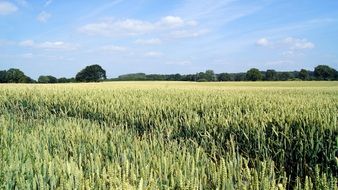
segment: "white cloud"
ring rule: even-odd
[[[72,44],[61,41],[57,41],[53,42],[46,41],[46,42],[41,43],[36,46],[43,49],[56,50],[74,50],[78,48],[77,45]]]
[[[47,22],[50,18],[52,15],[50,13],[43,11],[40,13],[39,14],[37,17],[37,20],[40,22]]]
[[[148,51],[150,52],[146,52],[144,55],[147,57],[160,57],[164,54],[163,53],[154,51]]]
[[[100,22],[92,23],[85,25],[79,28],[79,31],[89,35],[97,35],[115,37],[117,36],[136,35],[148,34],[152,32],[165,31],[169,31],[174,29],[181,28],[193,27],[197,25],[197,22],[192,20],[185,20],[179,17],[173,16],[167,16],[155,22],[151,22],[142,20],[131,19],[117,20],[105,20]]]
[[[35,44],[33,40],[26,40],[19,43],[20,47],[21,46],[27,47],[34,46],[34,44]]]
[[[256,43],[257,45],[266,47],[277,48],[285,48],[291,50],[297,50],[312,49],[315,47],[314,43],[311,42],[306,39],[295,38],[291,37],[286,37],[285,39],[279,40],[271,41],[266,38],[262,38],[257,40]]]
[[[280,51],[280,55],[284,58],[298,57],[299,56],[304,55],[304,51],[307,50],[315,48],[315,44],[311,42],[306,39],[289,37],[285,38],[271,41],[266,38],[261,38],[256,41],[256,45],[263,46],[261,47],[266,47]]]
[[[0,15],[7,15],[17,11],[18,9],[15,5],[9,2],[5,1],[0,1]]]
[[[75,44],[67,43],[62,41],[58,41],[52,42],[48,41],[39,43],[37,43],[32,40],[26,40],[21,42],[20,41],[19,45],[25,47],[29,47],[42,49],[47,50],[74,50],[78,49],[79,46]]]
[[[261,38],[256,41],[256,45],[261,46],[269,46],[270,44],[269,40],[266,38]]]
[[[287,51],[282,52],[282,56],[285,57],[292,57],[296,55],[297,55],[295,51],[291,50],[287,50]]]
[[[185,22],[182,18],[174,16],[167,16],[163,18],[162,18],[160,22],[159,23],[160,25],[164,25],[163,26],[172,28],[177,27],[183,26],[185,23]]]
[[[125,19],[127,20],[113,21],[106,21],[95,23],[88,24],[80,28],[80,31],[90,35],[114,36],[129,35],[133,35],[146,33],[155,29],[152,23],[147,22],[139,20],[129,19]]]
[[[208,30],[204,29],[196,31],[192,30],[179,30],[171,32],[171,36],[175,38],[185,38],[198,37],[207,33],[208,33]]]
[[[124,52],[128,50],[128,49],[127,47],[119,46],[110,45],[108,46],[104,46],[100,48],[100,50],[108,52]]]
[[[136,44],[145,45],[158,45],[162,43],[162,42],[161,40],[156,38],[151,38],[153,39],[139,39],[135,41]]]
[[[311,42],[310,42],[306,39],[300,39],[289,37],[286,38],[281,42],[287,45],[288,47],[289,45],[289,49],[294,50],[311,49],[312,49],[316,46]]]
[[[47,7],[54,1],[52,0],[48,0],[46,1],[44,6]]]

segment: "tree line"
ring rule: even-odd
[[[326,65],[319,65],[312,71],[302,69],[298,71],[281,72],[273,70],[261,71],[255,68],[250,69],[246,72],[236,73],[223,73],[215,74],[213,70],[208,70],[204,72],[200,72],[195,74],[189,74],[185,75],[177,74],[171,74],[167,75],[159,74],[155,74],[135,73],[131,74],[121,75],[117,78],[109,80],[118,81],[150,81],[154,80],[167,81],[195,81],[199,82],[218,81],[276,81],[299,80],[338,80],[338,72],[334,69]]]
[[[105,70],[99,65],[90,65],[78,72],[75,77],[69,78],[64,78],[66,77],[59,78],[49,75],[45,75],[39,76],[38,80],[36,81],[24,74],[21,70],[13,68],[7,70],[0,71],[0,83],[60,83],[83,82],[115,81],[194,81],[198,82],[219,81],[276,81],[299,80],[338,80],[338,71],[326,65],[319,65],[312,71],[302,69],[298,71],[281,72],[272,70],[261,71],[255,68],[250,69],[246,72],[236,73],[221,73],[217,74],[212,70],[208,70],[204,72],[200,72],[195,74],[188,74],[184,75],[178,74],[154,74],[136,73],[121,75],[116,78],[107,79]]]
[[[49,75],[40,75],[37,81],[32,79],[24,74],[21,70],[12,68],[6,71],[7,70],[0,71],[0,83],[62,83],[83,82],[97,82],[102,81],[107,79],[106,76],[106,72],[101,66],[97,65],[91,65],[86,67],[76,74],[76,76],[71,78],[64,78],[66,77],[59,78]]]

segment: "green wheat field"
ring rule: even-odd
[[[10,84],[0,85],[0,189],[165,189],[316,189],[338,189],[338,82],[245,82],[211,83],[169,82],[107,82],[103,83],[45,85],[39,84]]]

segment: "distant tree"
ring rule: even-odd
[[[206,79],[207,81],[206,76],[204,72],[200,72],[196,74],[196,81],[198,81],[202,80],[202,79],[206,81]]]
[[[253,68],[249,70],[248,70],[246,74],[246,79],[250,81],[255,81],[262,80],[263,77],[261,73],[258,69],[254,68]]]
[[[56,80],[58,81],[56,82],[61,83],[68,83],[69,81],[70,80],[64,77],[62,77]]]
[[[265,74],[265,80],[269,81],[273,81],[277,80],[277,72],[274,70],[267,70]]]
[[[190,74],[182,76],[182,80],[185,81],[196,81],[197,76],[194,74]]]
[[[69,78],[68,81],[68,82],[72,83],[76,82],[76,81],[75,77],[71,77],[73,78]]]
[[[288,72],[279,72],[277,75],[277,80],[282,81],[284,81],[288,80],[292,78],[290,73]]]
[[[9,83],[25,83],[32,82],[32,79],[31,79],[24,74],[21,70],[12,68],[10,69],[6,72],[6,81]]]
[[[82,70],[78,73],[77,74],[75,78],[76,78],[76,81],[83,82],[97,82],[101,80],[106,79],[106,72],[101,66],[97,65],[90,65],[92,66],[88,66]]]
[[[337,72],[336,70],[326,65],[317,65],[319,66],[315,67],[314,72],[315,77],[320,80],[332,80],[336,78]]]
[[[299,73],[298,74],[298,78],[302,80],[309,80],[310,74],[309,76],[309,71],[305,70],[306,69],[301,69]]]
[[[246,79],[246,73],[234,73],[236,74],[232,74],[235,81],[245,81]]]
[[[220,73],[218,76],[218,81],[231,81],[231,75],[227,73]]]
[[[38,83],[49,83],[49,80],[47,76],[39,76],[38,81]]]
[[[56,77],[48,75],[49,76],[41,76],[38,78],[38,82],[41,83],[57,83],[58,81]]]
[[[182,76],[181,75],[177,73],[178,74],[173,75],[173,77],[175,81],[179,81],[182,80]]]
[[[208,81],[216,81],[216,76],[213,70],[207,70],[205,73],[205,79]]]
[[[197,82],[209,82],[207,79],[203,78],[199,79],[198,78]]]
[[[7,82],[6,77],[6,73],[8,73],[4,70],[2,71],[0,71],[0,83],[6,83]]]
[[[205,72],[200,72],[196,74],[196,80],[199,81],[203,82],[210,81],[216,81],[216,76],[213,70],[208,70]]]
[[[147,78],[146,74],[144,73],[133,73],[129,74],[121,75],[117,78],[120,80],[128,81],[137,80],[146,80]]]

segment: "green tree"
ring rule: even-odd
[[[298,74],[298,78],[302,80],[308,80],[310,75],[309,76],[309,71],[305,70],[306,69],[301,69],[299,73]]]
[[[318,65],[314,70],[314,74],[317,79],[324,80],[332,80],[336,78],[337,72],[336,70],[326,65]]]
[[[265,74],[265,80],[269,81],[273,81],[277,80],[277,72],[274,70],[267,70]]]
[[[236,74],[232,74],[235,81],[245,81],[246,79],[246,73],[234,73]]]
[[[24,74],[21,70],[12,68],[10,69],[6,72],[6,81],[9,83],[27,83],[32,81],[32,79],[31,79]]]
[[[215,74],[213,70],[207,70],[205,73],[206,80],[209,81],[216,81],[216,79],[217,79]]]
[[[38,82],[41,83],[57,83],[58,81],[56,77],[48,75],[49,76],[41,76],[38,78]]]
[[[196,81],[205,82],[207,81],[206,76],[204,72],[200,72],[196,74]]]
[[[65,78],[66,77],[62,77],[56,80],[58,81],[56,82],[61,83],[65,83],[69,82],[69,79]]]
[[[285,81],[291,79],[292,77],[290,73],[288,72],[281,72],[277,74],[277,80],[281,81]]]
[[[230,74],[226,73],[220,73],[218,76],[218,81],[231,81],[231,77]]]
[[[179,81],[182,80],[182,76],[178,73],[174,75],[173,76],[173,77],[175,81]]]
[[[76,81],[83,82],[97,82],[101,80],[106,79],[106,72],[101,66],[97,65],[91,65],[86,67],[78,73],[77,74],[75,78],[76,78]]]
[[[255,81],[262,80],[263,77],[261,73],[258,69],[254,68],[253,68],[249,70],[248,70],[246,74],[246,79],[250,81]]]
[[[202,82],[212,81],[216,81],[216,76],[213,70],[206,70],[206,72],[200,72],[196,74],[197,78],[196,76],[197,81]]]
[[[0,83],[6,83],[7,82],[6,77],[6,73],[8,73],[4,70],[2,71],[0,71]]]

